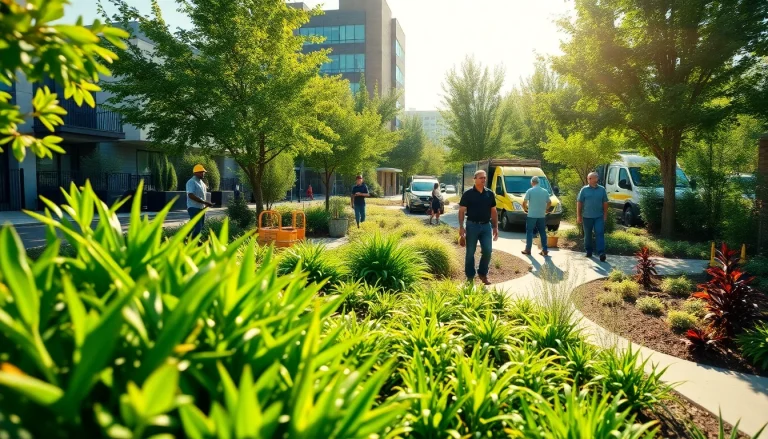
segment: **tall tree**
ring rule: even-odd
[[[496,67],[493,72],[469,56],[462,64],[459,70],[455,68],[448,72],[443,88],[444,92],[444,104],[447,109],[442,114],[450,133],[444,141],[450,152],[452,162],[461,162],[486,159],[505,154],[509,145],[505,135],[505,128],[509,118],[509,112],[502,102],[501,90],[504,80],[504,70],[500,67]]]
[[[163,148],[177,154],[197,146],[207,153],[231,156],[245,173],[254,191],[258,212],[263,209],[262,182],[266,166],[280,154],[296,152],[298,144],[306,149],[315,146],[307,131],[317,129],[318,119],[305,109],[311,106],[314,98],[308,91],[308,85],[318,74],[320,65],[328,60],[326,50],[302,54],[301,49],[306,37],[295,35],[294,31],[309,20],[311,12],[288,7],[283,0],[176,0],[191,20],[191,29],[171,32],[155,2],[152,17],[144,17],[121,0],[110,0],[119,6],[120,14],[115,18],[125,24],[133,20],[139,21],[139,29],[155,44],[154,51],[144,51],[135,44],[120,53],[121,59],[115,64],[114,71],[119,80],[105,87],[114,94],[111,102],[123,115],[126,122],[149,130],[149,138]]]
[[[584,108],[595,109],[597,119],[608,125],[628,129],[641,139],[649,151],[659,159],[664,190],[662,221],[662,236],[671,237],[674,232],[676,161],[687,135],[700,128],[714,125],[737,110],[738,100],[730,99],[732,91],[737,89],[744,76],[768,51],[768,34],[765,23],[768,18],[768,3],[764,0],[657,0],[576,0],[576,19],[572,22],[563,19],[561,26],[572,37],[561,45],[564,55],[554,58],[554,69],[580,86],[585,96]]]
[[[583,185],[588,184],[587,175],[596,169],[598,165],[610,162],[617,157],[620,146],[623,142],[620,136],[604,132],[593,139],[589,139],[584,133],[575,133],[565,137],[556,131],[549,131],[547,142],[543,144],[544,156],[548,161],[562,166],[575,172],[579,177]]]
[[[403,170],[403,194],[407,185],[407,178],[416,172],[426,144],[426,140],[421,119],[414,116],[410,116],[405,118],[402,126],[400,132],[402,136],[400,140],[388,155],[387,162],[390,166]]]
[[[423,149],[416,171],[417,174],[428,175],[433,175],[438,177],[442,175],[446,172],[446,153],[445,148],[430,141],[427,141]]]
[[[9,1],[0,1],[0,84],[9,87],[21,77],[33,85],[49,78],[64,88],[63,98],[73,98],[79,107],[84,103],[95,108],[95,101],[92,93],[101,90],[96,84],[100,75],[109,76],[110,72],[105,65],[118,58],[115,53],[105,48],[102,39],[109,41],[114,47],[125,47],[123,39],[129,35],[124,31],[104,24],[97,19],[87,28],[80,17],[75,24],[54,23],[64,17],[64,6],[71,2],[64,0],[43,0]],[[59,106],[59,97],[47,87],[38,87],[33,99],[31,112],[22,112],[21,106],[13,102],[11,94],[0,88],[0,154],[4,145],[9,145],[16,159],[23,162],[28,148],[39,157],[52,157],[54,153],[65,153],[59,145],[63,138],[53,135],[41,137],[20,132],[18,128],[28,118],[36,118],[51,132],[64,123],[62,117],[68,113]]]

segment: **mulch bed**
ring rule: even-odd
[[[532,270],[532,265],[526,261],[520,258],[499,250],[493,250],[488,278],[491,283],[495,284],[515,279],[523,276]],[[457,281],[465,281],[466,277],[464,273],[464,262],[466,254],[466,248],[455,245],[457,255],[459,263],[458,268],[453,274],[451,278]],[[478,264],[481,256],[480,246],[478,245],[475,255],[475,263]],[[481,281],[475,276],[475,283],[481,283]]]
[[[692,424],[696,426],[710,438],[714,439],[718,438],[719,428],[719,421],[718,417],[690,402],[678,393],[673,392],[677,400],[665,402],[666,409],[662,406],[658,407],[656,412],[644,410],[635,421],[643,423],[657,420],[659,429],[659,436],[665,438],[687,438],[691,437],[686,428],[687,424]],[[733,427],[724,422],[724,428],[726,435],[730,435]],[[739,433],[738,438],[750,439],[748,434]]]
[[[645,347],[682,359],[749,374],[764,375],[741,356],[736,346],[731,342],[724,343],[721,350],[712,350],[711,352],[695,353],[689,351],[684,341],[684,335],[675,332],[665,323],[666,312],[660,316],[656,316],[645,314],[638,310],[633,303],[624,301],[620,306],[610,307],[602,305],[597,301],[598,294],[607,290],[610,283],[607,279],[601,279],[582,285],[576,289],[579,310],[589,319],[609,330]],[[660,298],[667,305],[667,309],[679,309],[684,299],[673,298],[656,291],[647,292],[641,289],[640,297],[652,295]],[[701,282],[704,278],[693,278],[694,283]]]

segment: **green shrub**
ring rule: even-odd
[[[628,277],[624,272],[620,271],[622,270],[613,269],[610,273],[607,279],[611,282],[621,282],[629,278]]]
[[[678,277],[668,277],[664,278],[660,285],[661,291],[672,296],[679,297],[688,297],[693,293],[694,285],[691,280],[684,276]]]
[[[604,376],[604,380],[601,381],[609,394],[623,397],[626,401],[621,405],[621,409],[629,409],[634,413],[638,413],[644,409],[649,409],[673,397],[672,387],[661,380],[662,376],[666,369],[660,369],[655,365],[651,365],[647,373],[646,368],[650,358],[646,357],[643,361],[640,361],[640,349],[634,349],[631,345],[626,349],[620,351],[614,350],[603,351],[602,359],[598,367],[598,373]]]
[[[615,292],[611,291],[605,291],[598,293],[597,298],[598,303],[604,306],[617,306],[622,304],[624,300],[621,295]]]
[[[216,242],[182,243],[194,224],[189,223],[168,240],[161,240],[164,217],[139,221],[141,185],[133,205],[133,218],[126,233],[115,226],[117,215],[108,211],[89,187],[81,192],[73,185],[70,191],[72,203],[69,209],[77,228],[62,220],[64,213],[49,212],[36,218],[65,237],[75,250],[71,261],[63,263],[56,257],[61,242],[51,233],[47,251],[30,265],[17,234],[9,227],[0,228],[0,283],[5,294],[0,295],[0,309],[14,321],[0,327],[3,346],[0,411],[14,416],[14,423],[31,437],[284,437],[297,430],[325,436],[356,437],[382,435],[406,413],[406,407],[388,399],[374,401],[394,369],[384,363],[374,369],[376,357],[363,364],[344,358],[339,347],[340,334],[323,330],[342,302],[338,296],[317,300],[318,286],[307,286],[304,273],[276,277],[276,262],[267,258],[259,268],[255,262],[255,244],[241,252],[245,238],[230,243],[225,232]],[[295,417],[297,407],[308,407],[313,419]],[[93,212],[98,212],[97,226],[92,226]],[[59,297],[56,307],[48,298]]]
[[[683,311],[699,318],[703,318],[706,314],[706,304],[703,300],[692,298],[687,300],[682,304],[681,309]]]
[[[434,276],[446,278],[450,277],[454,270],[456,270],[458,258],[456,252],[452,246],[443,240],[427,236],[417,236],[405,242],[414,248],[421,256],[422,263],[426,263],[428,267],[428,272]]]
[[[251,209],[243,196],[232,199],[226,209],[227,215],[233,223],[237,224],[241,229],[246,230],[256,226],[256,215],[255,211]]]
[[[634,281],[629,279],[620,282],[614,283],[610,285],[610,291],[614,293],[619,295],[622,299],[627,300],[634,300],[638,297],[640,290],[640,285]]]
[[[304,210],[307,222],[306,227],[306,233],[310,236],[327,236],[329,229],[329,225],[330,215],[323,206],[311,206]]]
[[[645,237],[649,236],[649,234],[647,230],[642,228],[636,227],[627,227],[624,231],[632,235]]]
[[[192,175],[193,167],[198,164],[202,164],[206,170],[206,174],[205,181],[209,191],[217,191],[220,189],[221,175],[215,160],[202,154],[190,154],[180,157],[172,158],[172,162],[179,175],[185,176],[179,179],[182,184],[186,184],[186,182]]]
[[[528,297],[515,297],[511,302],[508,309],[508,314],[512,320],[520,322],[525,322],[525,317],[539,312],[538,306],[535,301]]]
[[[345,197],[338,196],[334,196],[329,198],[329,213],[331,218],[336,219],[341,219],[346,217],[348,210],[350,202],[349,198]]]
[[[325,245],[308,242],[302,242],[287,249],[280,255],[278,265],[278,275],[285,275],[294,271],[300,266],[302,272],[307,273],[308,282],[320,283],[326,281],[326,288],[331,288],[339,282],[343,275],[343,270],[341,264],[333,257],[327,253]]]
[[[667,318],[667,322],[671,329],[678,332],[682,332],[691,329],[695,328],[698,322],[697,317],[684,311],[673,311],[675,310],[669,312]]]
[[[399,301],[398,297],[395,293],[382,292],[376,294],[376,297],[367,303],[368,307],[367,310],[369,316],[374,319],[381,319],[391,317],[396,308]]]
[[[756,277],[753,284],[757,289],[766,294],[768,294],[768,257],[764,256],[757,256],[752,258],[748,258],[747,262],[744,267],[744,270],[749,274]]]
[[[401,244],[395,236],[376,233],[362,238],[352,243],[347,256],[347,263],[350,269],[350,274],[353,278],[363,280],[370,285],[378,285],[387,290],[404,291],[419,281],[428,277],[425,266],[418,253],[410,246]]]
[[[662,315],[664,308],[664,304],[659,298],[653,297],[642,297],[636,301],[636,307],[642,312],[646,314],[657,315]]]
[[[763,370],[768,371],[768,323],[764,322],[758,322],[752,328],[745,331],[741,334],[737,336],[736,340],[741,349],[743,355],[749,359],[755,366]]]

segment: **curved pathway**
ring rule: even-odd
[[[746,434],[753,434],[768,422],[768,378],[741,373],[676,358],[635,344],[641,350],[641,357],[650,359],[649,363],[668,368],[662,378],[667,382],[677,384],[675,390],[683,396],[716,415],[721,412],[723,420],[733,425],[740,421],[739,429]],[[596,259],[588,259],[583,254],[565,250],[551,249],[549,258],[538,255],[538,249],[534,247],[532,256],[526,257],[533,266],[532,272],[520,278],[494,285],[510,294],[533,296],[544,294],[546,288],[555,289],[557,293],[571,291],[579,285],[607,276],[615,268],[630,273],[635,263],[634,257],[622,256],[609,256],[605,264]],[[629,345],[629,341],[610,332],[577,313],[582,319],[582,327],[594,343],[606,347],[616,346],[624,349]],[[688,274],[701,273],[708,261],[656,258],[659,274]],[[525,246],[525,233],[500,232],[499,240],[494,243],[494,250],[507,252],[525,259],[521,252]],[[456,212],[451,212],[441,217],[444,222],[455,227],[459,227]]]

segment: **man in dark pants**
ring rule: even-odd
[[[474,173],[474,186],[463,194],[459,203],[460,208],[458,213],[460,238],[466,239],[465,274],[469,282],[473,281],[476,272],[474,257],[478,241],[481,247],[481,256],[477,273],[480,280],[486,285],[491,285],[487,278],[492,250],[492,241],[498,240],[498,226],[495,194],[485,187],[487,176],[485,171],[480,170]],[[465,213],[467,215],[466,230],[464,226]]]
[[[584,244],[587,257],[591,257],[593,252],[592,239],[593,229],[595,234],[596,246],[596,250],[601,262],[606,261],[605,246],[605,224],[607,220],[608,212],[608,202],[607,193],[604,187],[598,184],[598,174],[593,172],[588,175],[588,185],[583,187],[579,193],[577,200],[577,223],[583,224],[584,234]]]
[[[352,189],[352,205],[355,215],[357,226],[359,228],[361,223],[365,221],[365,198],[370,196],[367,185],[364,184],[362,175],[356,175],[356,184]]]
[[[203,180],[207,171],[206,171],[202,164],[194,165],[193,172],[193,177],[186,183],[187,201],[187,209],[191,220],[207,207],[211,207],[214,205],[206,201],[207,186]],[[205,214],[197,223],[192,230],[191,235],[193,239],[198,237],[202,231],[205,219]]]

